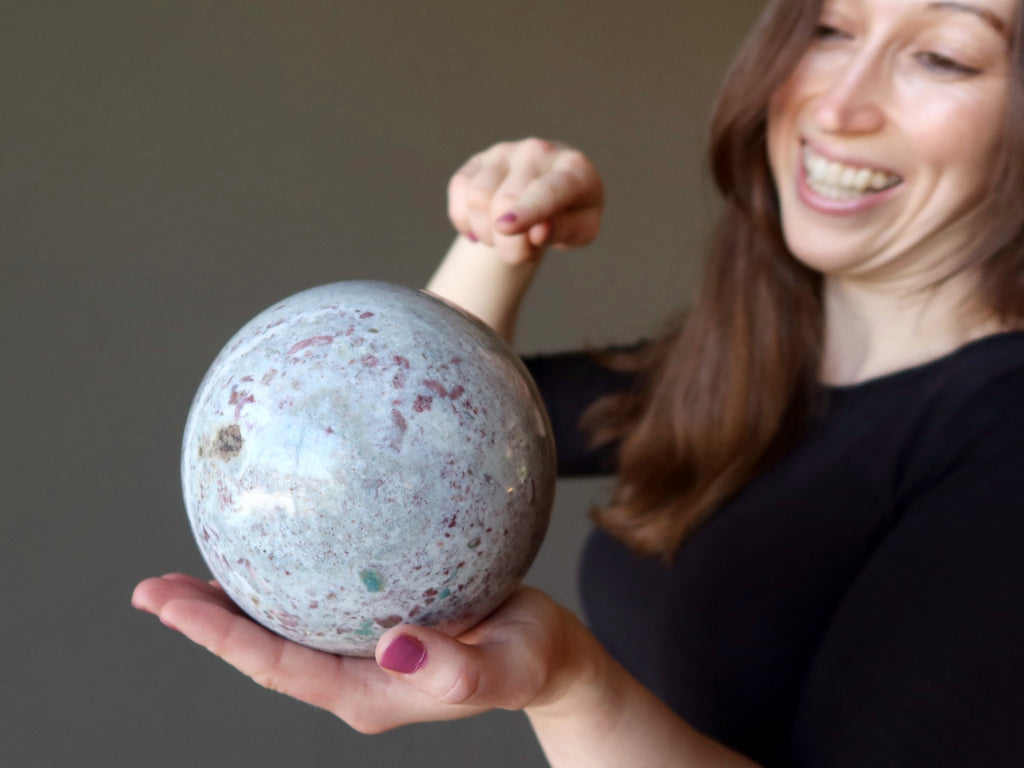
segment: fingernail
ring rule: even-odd
[[[416,672],[426,664],[427,658],[427,653],[423,644],[412,636],[403,634],[399,636],[388,645],[381,657],[380,666],[388,670],[404,674],[410,674]]]
[[[497,220],[497,223],[513,223],[517,221],[518,217],[514,212],[509,212],[504,215]]]
[[[180,632],[177,626],[176,626],[161,616],[159,619],[164,625],[173,631]]]

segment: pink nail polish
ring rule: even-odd
[[[404,674],[410,674],[416,672],[426,664],[427,658],[427,653],[423,644],[413,636],[403,634],[394,639],[387,647],[381,657],[380,666],[388,670]]]
[[[504,215],[497,220],[498,223],[515,223],[518,219],[517,215],[513,212],[509,212]]]

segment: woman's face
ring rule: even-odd
[[[973,221],[994,168],[1010,80],[1009,39],[1019,0],[958,0],[952,3],[923,0],[826,0],[815,37],[794,72],[772,98],[768,122],[769,159],[780,201],[784,233],[791,251],[803,262],[824,274],[912,287],[928,283],[954,264],[979,225]]]

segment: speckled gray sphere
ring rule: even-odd
[[[554,446],[548,419],[531,378],[507,344],[482,323],[427,293],[380,282],[341,282],[301,292],[260,313],[230,340],[203,379],[188,416],[182,451],[182,486],[193,533],[212,574],[236,603],[253,618],[284,637],[321,650],[369,657],[384,630],[402,622],[432,626],[453,635],[465,631],[495,609],[519,583],[538,551],[549,521],[555,482]]]

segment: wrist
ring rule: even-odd
[[[564,617],[564,630],[562,634],[558,670],[544,690],[524,710],[534,725],[542,721],[552,721],[578,717],[581,712],[587,712],[596,717],[614,720],[622,701],[622,670],[588,629],[567,609],[561,607]]]
[[[428,283],[427,290],[475,315],[494,329],[507,340],[511,341],[519,308],[539,266],[539,258],[517,263],[505,261],[494,247],[479,242],[475,243],[460,234]]]

